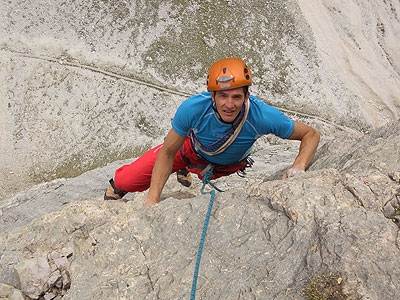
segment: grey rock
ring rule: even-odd
[[[15,288],[20,289],[21,287],[21,283],[19,275],[17,271],[14,267],[7,265],[2,265],[0,271],[0,282],[7,285],[15,287]]]
[[[187,96],[205,89],[204,83],[209,64],[223,56],[240,56],[252,66],[255,80],[251,92],[293,117],[304,116],[344,129],[363,131],[381,126],[399,117],[400,79],[398,41],[400,27],[396,12],[400,10],[399,2],[393,1],[376,1],[326,4],[319,1],[264,1],[225,1],[219,4],[208,2],[199,4],[192,1],[96,1],[90,2],[79,0],[72,2],[58,1],[4,0],[0,14],[0,67],[1,71],[0,90],[0,153],[0,202],[36,185],[61,178],[71,178],[114,161],[136,157],[148,148],[161,142],[167,133],[172,118],[177,107]],[[241,18],[230,16],[246,15],[245,27]]]
[[[0,297],[1,299],[14,300],[25,300],[23,293],[18,289],[14,288],[14,287],[0,282]]]
[[[395,299],[399,297],[400,271],[396,266],[400,264],[398,233],[399,229],[391,219],[398,206],[399,183],[389,175],[400,170],[400,163],[391,146],[399,144],[400,136],[394,134],[400,125],[398,121],[363,136],[354,138],[353,144],[364,144],[363,150],[343,149],[339,152],[333,141],[329,148],[336,153],[323,152],[307,173],[284,180],[266,181],[263,169],[249,171],[248,177],[244,179],[232,175],[215,181],[216,186],[226,191],[216,195],[201,260],[196,295],[200,299],[303,299],[305,286],[315,274],[339,273],[349,297],[368,299]],[[174,178],[170,178],[163,196],[164,200],[154,207],[140,208],[145,196],[141,193],[133,194],[126,201],[80,200],[68,203],[60,210],[45,214],[24,226],[0,235],[0,265],[12,267],[18,274],[22,292],[34,299],[62,294],[62,299],[187,299],[190,295],[198,246],[210,195],[201,195],[198,191],[202,184],[196,179],[190,189],[180,187]],[[343,157],[351,157],[351,164],[343,166]],[[191,197],[174,197],[184,191]],[[386,136],[377,137],[379,132],[387,132]],[[390,158],[394,158],[391,164],[386,164]],[[378,161],[376,149],[380,149]],[[394,210],[386,208],[389,204]]]

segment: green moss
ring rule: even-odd
[[[304,291],[304,295],[307,300],[350,300],[362,299],[359,295],[354,294],[350,294],[344,291],[344,285],[345,283],[342,275],[337,273],[327,273],[325,274],[319,274],[313,277],[306,285]]]
[[[139,129],[141,133],[143,133],[150,137],[156,137],[162,135],[161,130],[157,127],[155,123],[151,121],[148,121],[146,117],[143,113],[139,112],[135,119],[135,127]]]
[[[75,154],[61,162],[57,165],[53,167],[45,166],[37,166],[30,170],[30,177],[35,184],[46,182],[59,178],[72,178],[81,175],[82,173],[102,167],[114,161],[138,157],[150,148],[150,145],[143,145],[119,151],[117,149],[111,153],[99,151],[98,155],[89,158],[81,154]]]
[[[265,73],[267,80],[263,83],[274,94],[286,94],[291,87],[288,75],[293,72],[290,60],[284,56],[287,46],[292,45],[307,52],[308,47],[305,40],[297,29],[296,22],[292,12],[287,8],[287,3],[280,1],[251,1],[245,5],[234,5],[227,1],[212,0],[200,4],[184,1],[155,2],[150,8],[158,11],[161,5],[170,5],[167,18],[164,15],[165,27],[162,31],[156,32],[159,36],[152,42],[149,48],[144,54],[145,67],[156,70],[163,76],[170,79],[170,74],[176,74],[181,79],[185,79],[189,82],[196,81],[203,79],[211,63],[224,57],[231,56],[238,56],[250,62],[257,78],[261,78]],[[151,32],[153,24],[160,21],[157,14],[151,14],[149,9],[143,9],[148,18],[144,24],[146,31]]]
[[[130,9],[129,4],[127,1],[115,0],[100,0],[98,1],[94,1],[93,4],[96,9],[100,11],[102,9],[103,9],[107,10],[107,14],[112,16],[113,18],[113,23],[115,23],[119,20],[122,20],[128,18],[130,13]],[[102,4],[102,7],[99,5]]]

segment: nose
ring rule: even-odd
[[[233,97],[228,97],[227,101],[226,102],[226,106],[229,108],[233,108],[235,104]]]

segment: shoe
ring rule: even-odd
[[[192,182],[192,179],[189,171],[185,168],[178,171],[177,172],[177,181],[186,187],[190,187]]]
[[[113,179],[109,179],[111,180],[109,181],[111,185],[106,191],[104,195],[104,200],[118,200],[123,198],[127,193],[128,192],[121,191],[119,190],[115,187]]]

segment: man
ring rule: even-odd
[[[162,144],[148,151],[131,164],[123,166],[116,171],[114,179],[110,180],[111,186],[104,195],[104,199],[109,200],[121,199],[127,192],[143,191],[149,189],[144,206],[148,206],[158,203],[163,188],[170,174],[184,170],[197,174],[200,179],[203,175],[201,172],[208,166],[213,166],[214,171],[212,179],[231,174],[245,168],[254,143],[260,136],[272,133],[281,138],[301,141],[298,154],[292,166],[283,174],[283,179],[305,171],[315,154],[320,138],[319,133],[307,125],[291,120],[278,110],[266,104],[249,93],[249,88],[252,84],[252,76],[250,70],[240,58],[227,58],[216,62],[211,66],[207,79],[207,91],[193,96],[187,99],[179,106],[172,122],[172,128]]]

